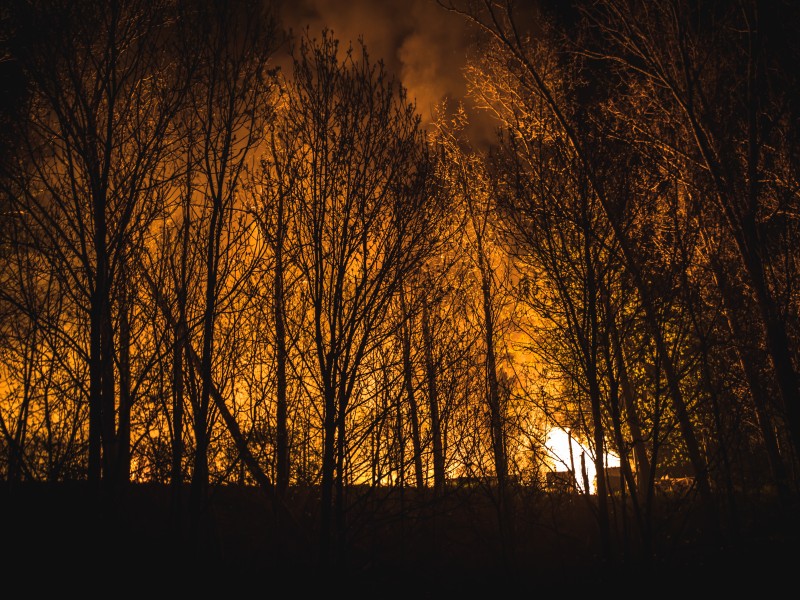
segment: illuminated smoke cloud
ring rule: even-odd
[[[318,36],[324,26],[332,30],[343,48],[363,37],[372,61],[382,59],[389,70],[399,78],[408,91],[409,99],[415,102],[425,124],[431,120],[434,108],[446,99],[451,110],[462,100],[469,107],[469,102],[465,100],[466,87],[462,72],[467,60],[467,50],[469,46],[469,31],[464,21],[459,17],[444,10],[433,0],[395,0],[376,2],[372,0],[352,0],[346,3],[339,0],[300,0],[292,3],[285,0],[281,9],[281,16],[285,27],[299,33],[308,25],[313,36]],[[485,136],[489,130],[484,123],[476,122]]]

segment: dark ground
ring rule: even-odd
[[[800,542],[794,509],[782,515],[769,499],[738,501],[735,524],[726,510],[717,512],[723,531],[714,537],[704,533],[698,518],[684,501],[664,505],[653,522],[656,554],[648,561],[635,546],[633,531],[626,546],[623,535],[614,536],[615,558],[611,564],[600,559],[596,522],[584,497],[550,494],[522,494],[517,498],[514,553],[505,560],[497,536],[496,515],[484,489],[453,489],[439,505],[408,490],[401,495],[397,489],[355,489],[348,515],[347,559],[326,571],[319,568],[316,500],[312,490],[292,490],[288,503],[296,523],[279,536],[273,509],[259,489],[230,486],[214,488],[203,527],[191,528],[187,517],[176,528],[168,487],[153,485],[133,485],[109,508],[82,483],[32,484],[0,487],[0,502],[3,517],[1,578],[6,589],[36,589],[36,597],[51,592],[96,592],[115,595],[151,595],[173,590],[181,597],[190,592],[229,597],[245,593],[259,597],[318,598],[337,591],[350,598],[499,598],[553,594],[571,599],[598,592],[637,597],[675,597],[727,593],[765,597],[796,588]]]

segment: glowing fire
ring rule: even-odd
[[[564,472],[571,472],[575,474],[575,479],[579,490],[584,491],[582,468],[585,468],[588,481],[590,494],[596,493],[596,472],[594,462],[594,454],[590,449],[582,444],[571,435],[569,429],[553,427],[548,434],[545,443],[545,447],[552,467],[555,471]],[[620,458],[612,453],[606,452],[604,458],[606,467],[620,467]],[[582,454],[584,458],[583,463],[581,459]]]

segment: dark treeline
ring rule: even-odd
[[[235,485],[264,491],[281,549],[305,539],[323,565],[345,564],[368,514],[390,513],[403,543],[407,515],[426,516],[435,548],[457,493],[463,515],[487,514],[499,561],[512,565],[535,534],[525,524],[546,522],[553,498],[588,509],[599,560],[658,557],[665,538],[661,519],[685,508],[706,540],[733,540],[762,503],[791,523],[800,491],[800,389],[798,385],[800,158],[798,151],[798,7],[788,2],[613,1],[564,3],[439,2],[477,33],[465,74],[470,95],[498,126],[490,148],[471,144],[468,113],[448,103],[426,128],[402,85],[363,44],[336,39],[335,32],[288,34],[262,1],[12,1],[3,10],[4,137],[0,155],[0,475],[10,491],[32,482],[84,484],[106,509],[125,505],[134,484],[157,484],[170,492],[164,506],[173,525],[202,541],[216,491]],[[547,437],[559,429],[580,445],[554,459]],[[288,51],[288,70],[275,66]]]

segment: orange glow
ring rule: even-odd
[[[594,453],[579,441],[572,436],[568,428],[553,427],[548,433],[545,443],[549,463],[553,470],[560,472],[574,472],[579,491],[584,491],[581,457],[583,453],[586,472],[589,484],[589,494],[596,494],[596,472],[594,462]],[[620,458],[614,454],[606,452],[605,457],[605,467],[620,467]]]

